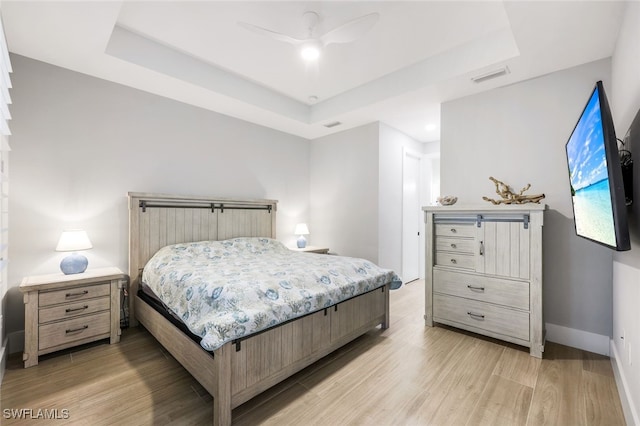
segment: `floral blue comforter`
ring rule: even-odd
[[[142,280],[185,324],[191,332],[201,337],[201,346],[211,352],[227,342],[268,328],[277,324],[330,306],[357,295],[391,283],[391,288],[397,288],[402,284],[393,271],[383,269],[364,259],[308,253],[293,252],[276,240],[264,238],[238,238],[229,240],[177,244],[162,248],[150,259],[144,269]]]

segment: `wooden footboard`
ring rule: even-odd
[[[387,328],[389,324],[389,285],[381,288],[361,295],[328,308],[238,341],[225,344],[211,355],[138,297],[135,298],[136,312],[139,321],[190,373],[213,397],[213,425],[231,425],[231,410],[311,364],[378,325]]]

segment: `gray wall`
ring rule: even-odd
[[[529,182],[533,186],[528,193],[545,193],[549,209],[545,217],[543,240],[544,260],[544,306],[545,322],[610,337],[612,330],[612,251],[575,236],[565,153],[565,145],[596,81],[603,80],[606,90],[610,89],[610,59],[599,61],[443,104],[441,112],[441,191],[443,195],[457,195],[460,203],[483,204],[482,196],[499,197],[488,177],[492,176],[508,184],[517,192]]]
[[[310,244],[330,247],[331,252],[342,255],[366,258],[385,268],[391,269],[398,274],[402,274],[402,187],[403,147],[421,154],[425,146],[384,123],[376,122],[311,141],[310,161],[311,221],[314,229],[310,229]]]
[[[294,243],[293,229],[296,223],[309,221],[309,141],[222,115],[12,54],[13,75],[10,174],[10,256],[7,332],[23,329],[23,303],[16,287],[25,275],[59,272],[58,265],[64,254],[53,251],[63,228],[80,227],[86,229],[95,248],[86,252],[92,267],[115,265],[126,271],[128,267],[128,214],[126,192],[131,191],[278,199],[279,203],[277,228],[278,238],[286,243]]]
[[[311,141],[310,163],[311,221],[313,227],[310,231],[309,244],[329,247],[334,254],[365,258],[373,262],[378,262],[378,157],[379,123],[372,123]]]

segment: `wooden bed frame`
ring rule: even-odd
[[[137,295],[142,268],[157,250],[169,244],[207,240],[220,240],[244,236],[276,238],[277,200],[253,200],[179,196],[159,194],[129,193],[129,233],[130,325],[142,324],[190,373],[213,396],[213,425],[231,425],[231,410],[378,325],[385,329],[389,327],[389,285],[342,302],[331,307],[236,341],[227,343],[212,353],[207,352]]]

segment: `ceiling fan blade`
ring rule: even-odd
[[[333,43],[346,43],[351,42],[361,37],[375,25],[379,19],[379,13],[372,13],[354,19],[343,24],[329,31],[320,37],[321,42],[325,45]]]
[[[300,44],[306,40],[297,39],[293,37],[280,33],[260,27],[255,25],[243,22],[237,22],[238,25],[248,30],[263,36],[269,37],[277,40],[295,45]]]

